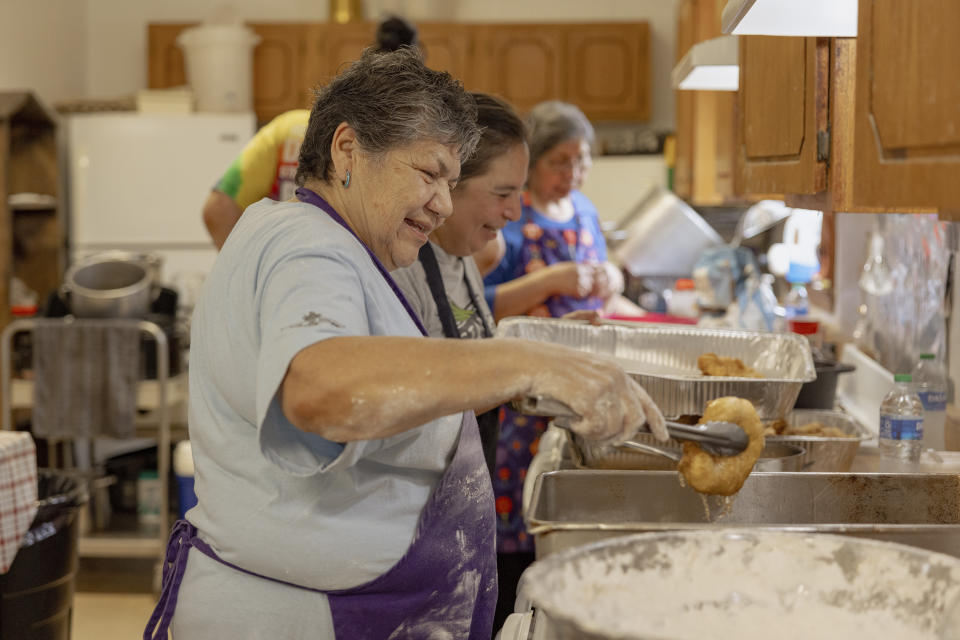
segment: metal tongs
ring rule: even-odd
[[[700,445],[706,452],[723,456],[734,456],[745,450],[749,442],[749,437],[743,429],[735,423],[722,421],[713,421],[692,425],[666,420],[666,428],[671,438],[682,441],[692,441]],[[561,401],[549,397],[533,396],[526,396],[513,402],[513,408],[521,413],[554,418],[554,424],[563,428],[569,428],[569,423],[578,416],[570,407]],[[670,449],[633,441],[627,441],[618,446],[623,448],[641,450],[673,458],[675,454]],[[650,433],[645,424],[640,430]]]

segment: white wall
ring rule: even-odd
[[[76,98],[110,98],[133,93],[147,84],[147,25],[152,22],[198,21],[206,18],[224,6],[230,6],[245,21],[325,21],[328,16],[328,0],[235,0],[230,3],[190,0],[3,0],[0,4],[0,88],[33,87],[48,101]],[[440,20],[481,22],[574,21],[648,21],[651,27],[652,53],[652,116],[649,126],[660,131],[674,128],[673,95],[669,77],[675,55],[676,0],[441,0],[366,0],[367,18],[376,19],[388,12],[400,13],[415,21]]]
[[[87,15],[86,8],[87,0],[1,0],[0,5],[0,91],[30,89],[48,104],[61,100],[83,96],[86,90],[86,65],[82,53],[85,46]]]

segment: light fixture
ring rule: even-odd
[[[672,74],[673,88],[684,90],[715,90],[736,91],[739,87],[738,42],[737,36],[722,36],[694,44],[674,68]]]
[[[787,36],[857,37],[858,0],[727,0],[721,16],[721,31],[726,34]]]

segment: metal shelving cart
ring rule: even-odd
[[[95,531],[82,535],[79,542],[79,555],[89,557],[137,558],[155,558],[159,569],[162,561],[170,526],[169,484],[171,443],[186,436],[185,431],[172,432],[171,419],[172,409],[187,399],[187,376],[185,372],[173,377],[169,375],[168,339],[162,329],[153,322],[131,319],[115,319],[110,322],[135,323],[140,332],[153,338],[156,349],[156,379],[144,379],[137,382],[136,395],[137,415],[134,426],[134,437],[156,438],[158,446],[158,475],[161,492],[160,520],[157,524],[144,524],[122,530]],[[37,323],[51,320],[22,319],[13,322],[5,328],[0,339],[0,389],[2,393],[2,429],[7,430],[13,429],[12,418],[14,409],[30,409],[33,405],[33,381],[12,376],[12,341],[15,334],[33,331]],[[68,322],[83,322],[72,319],[57,319]]]

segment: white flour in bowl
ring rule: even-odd
[[[839,536],[759,531],[697,532],[650,534],[612,540],[549,557],[530,568],[522,581],[528,597],[547,614],[553,624],[602,637],[654,640],[696,640],[721,637],[742,640],[807,640],[811,638],[845,640],[892,638],[899,640],[939,640],[955,637],[941,634],[950,607],[960,596],[960,559],[903,546]]]

